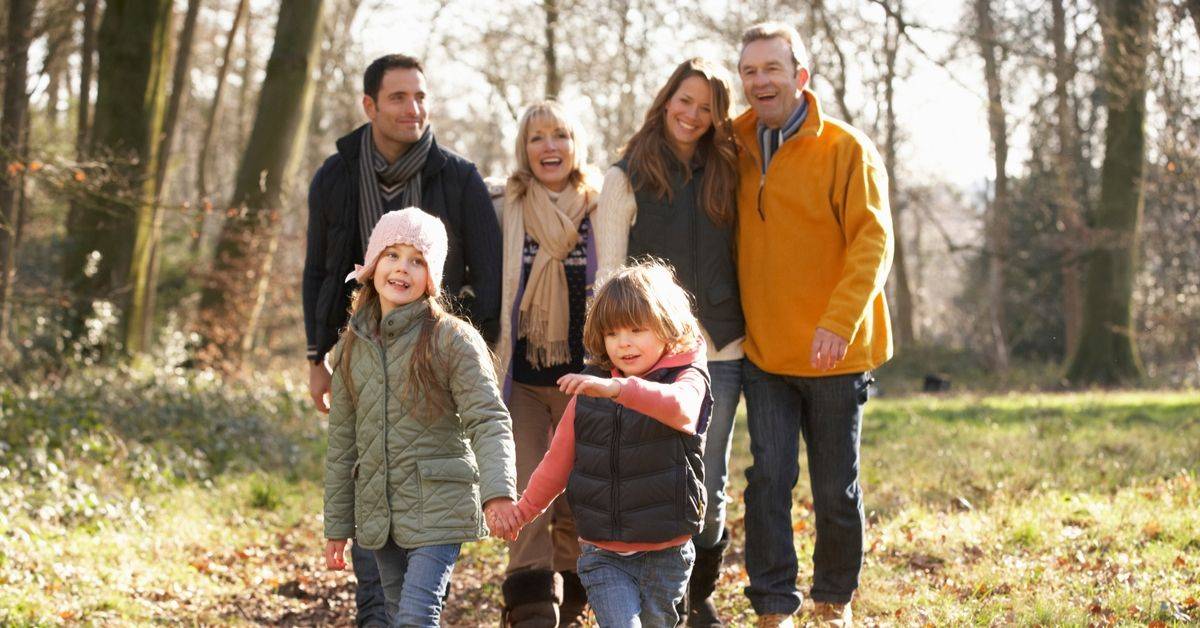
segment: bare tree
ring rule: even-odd
[[[140,336],[129,333],[140,326],[130,326],[132,306],[140,301],[132,296],[134,289],[143,289],[147,276],[154,210],[154,176],[157,154],[157,140],[162,121],[167,67],[167,37],[170,21],[171,0],[108,0],[99,33],[99,55],[98,88],[91,155],[102,154],[109,160],[108,169],[117,175],[87,203],[73,206],[67,221],[68,236],[64,256],[64,279],[76,301],[75,320],[68,324],[75,328],[94,299],[114,300],[121,314],[123,336],[128,350],[140,351]]]
[[[558,0],[543,0],[542,4],[545,17],[544,32],[543,54],[546,68],[544,97],[548,99],[554,99],[558,98],[562,80],[560,74],[558,66],[558,59],[555,40],[559,17],[559,11]]]
[[[24,134],[27,122],[29,99],[27,92],[27,69],[36,0],[10,0],[8,6],[4,63],[5,73],[3,107],[0,120],[0,164],[6,165],[12,163],[17,166],[0,173],[0,346],[6,346],[12,288],[15,272],[18,224],[22,222],[20,196],[24,181],[24,163],[26,159],[26,145]]]
[[[79,99],[76,133],[76,140],[77,158],[81,160],[86,156],[90,129],[91,89],[96,42],[95,25],[98,0],[84,0],[82,11],[82,36]]]
[[[252,348],[252,339],[265,303],[277,243],[284,184],[291,178],[307,125],[314,91],[312,77],[319,53],[324,0],[295,0],[280,11],[274,46],[259,100],[253,132],[239,169],[232,202],[238,212],[224,223],[216,248],[212,269],[201,293],[199,320],[208,361],[235,363]]]
[[[162,203],[166,197],[166,179],[179,110],[191,86],[187,78],[195,29],[201,0],[189,0],[180,34],[172,78],[172,87],[158,143],[154,181],[154,197],[147,255],[134,270],[134,300],[130,315],[129,348],[131,352],[142,351],[151,347],[153,326],[155,316],[160,259],[160,245],[163,215]]]
[[[1066,14],[1063,0],[1051,0],[1052,19],[1051,36],[1054,48],[1055,106],[1058,143],[1057,160],[1057,197],[1059,210],[1064,224],[1062,243],[1064,261],[1062,271],[1063,285],[1062,292],[1065,326],[1066,356],[1071,356],[1077,344],[1082,313],[1082,285],[1079,261],[1081,245],[1085,236],[1079,182],[1083,180],[1078,168],[1076,130],[1076,118],[1070,102],[1069,87],[1075,69],[1067,48],[1066,35]]]
[[[984,75],[988,96],[988,118],[994,156],[994,187],[987,213],[985,232],[985,251],[988,262],[988,280],[989,324],[991,335],[991,358],[995,369],[1002,371],[1008,368],[1009,356],[1005,329],[1006,315],[1004,306],[1005,288],[1005,268],[1004,257],[1008,249],[1007,241],[1008,181],[1007,165],[1008,149],[1008,132],[1002,93],[996,31],[992,14],[991,0],[974,0],[976,23],[976,38],[984,63]]]
[[[197,159],[197,196],[202,201],[206,201],[209,195],[208,174],[208,160],[209,154],[220,113],[222,98],[230,65],[232,52],[240,25],[245,19],[249,4],[248,0],[239,0],[233,22],[228,33],[222,58],[217,74],[217,81],[212,102],[210,106]]]
[[[884,76],[885,132],[884,155],[888,178],[894,229],[896,233],[893,267],[895,271],[893,276],[897,304],[895,326],[898,347],[911,346],[915,340],[914,324],[915,316],[913,294],[910,285],[905,256],[906,248],[903,237],[902,218],[904,203],[900,194],[896,158],[898,138],[897,121],[895,111],[895,86],[897,71],[897,59],[905,26],[903,20],[896,18],[889,12],[885,25],[884,51],[885,61]],[[895,15],[903,14],[902,0],[896,0]]]
[[[1067,369],[1067,378],[1075,384],[1119,385],[1138,381],[1143,373],[1135,342],[1132,321],[1133,288],[1142,208],[1146,151],[1145,130],[1148,55],[1154,31],[1156,3],[1149,0],[1115,0],[1103,7],[1101,23],[1105,42],[1103,70],[1103,85],[1107,98],[1108,121],[1105,129],[1105,154],[1102,166],[1100,201],[1094,214],[1091,247],[1087,262],[1082,328],[1078,346]]]

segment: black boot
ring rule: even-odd
[[[501,622],[502,627],[535,628],[556,628],[558,624],[559,608],[563,598],[562,580],[554,571],[531,569],[514,572],[507,576],[501,587],[504,600]]]
[[[724,529],[719,543],[711,548],[696,547],[696,557],[693,569],[689,580],[687,597],[688,605],[687,625],[692,628],[719,628],[724,626],[718,615],[712,597],[720,575],[723,555],[729,544],[729,536],[728,529]]]
[[[562,602],[560,606],[560,627],[570,627],[583,626],[586,615],[587,593],[575,571],[561,571],[557,573],[562,577],[563,589]]]

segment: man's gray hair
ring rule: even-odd
[[[790,25],[782,22],[762,22],[752,26],[743,33],[741,43],[742,53],[747,45],[755,41],[779,38],[785,41],[789,46],[791,50],[796,69],[809,67],[809,59],[807,50],[797,30]]]

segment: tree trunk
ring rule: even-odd
[[[294,0],[280,14],[273,49],[262,88],[253,130],[239,169],[231,205],[239,210],[224,222],[216,248],[212,270],[202,290],[199,319],[205,346],[203,358],[209,361],[236,363],[249,351],[268,288],[273,255],[276,246],[284,185],[291,177],[307,125],[314,88],[311,76],[318,57],[324,0]]]
[[[84,0],[83,13],[80,78],[76,135],[76,144],[77,158],[82,161],[87,156],[89,140],[92,79],[96,42],[95,24],[98,0]]]
[[[27,71],[29,46],[32,38],[32,24],[36,0],[9,0],[6,21],[6,43],[4,57],[5,78],[4,83],[3,109],[0,115],[0,165],[6,169],[0,172],[0,347],[7,346],[10,306],[13,285],[16,275],[17,232],[22,221],[20,195],[23,186],[27,147],[24,134],[29,103],[27,92],[28,75]],[[8,168],[10,162],[18,167]]]
[[[835,29],[827,8],[822,0],[817,0],[811,4],[813,11],[833,50],[838,63],[838,73],[835,80],[831,80],[836,103],[843,118],[850,126],[855,126],[855,119],[846,100],[847,92],[847,65],[846,56],[839,42],[844,35]],[[892,174],[889,167],[889,176]],[[902,24],[898,27],[903,28]]]
[[[894,109],[894,86],[896,75],[896,61],[904,27],[903,22],[888,15],[886,23],[885,46],[885,161],[889,184],[889,197],[893,215],[893,226],[895,233],[895,248],[893,266],[895,270],[893,277],[897,304],[895,324],[897,348],[904,348],[912,345],[915,339],[914,326],[914,301],[908,277],[901,217],[904,204],[900,196],[896,167],[897,131],[896,117]],[[895,10],[902,11],[902,5],[898,4]]]
[[[201,0],[188,0],[187,9],[181,31],[172,77],[170,98],[166,110],[158,143],[154,187],[155,200],[152,206],[152,218],[149,237],[149,249],[143,266],[135,267],[133,279],[134,294],[129,320],[128,347],[131,352],[143,352],[151,347],[155,316],[163,210],[162,205],[166,196],[166,177],[178,112],[191,85],[187,79],[192,43]]]
[[[158,136],[162,124],[171,8],[171,0],[108,0],[99,33],[98,93],[92,131],[92,154],[109,161],[109,177],[88,203],[74,207],[68,219],[66,249],[64,255],[64,281],[77,301],[76,315],[82,317],[95,299],[113,300],[121,312],[122,334],[129,350],[141,350],[135,337],[130,336],[130,322],[136,318],[134,291],[142,288],[148,263],[154,212],[154,173],[156,167]],[[88,259],[98,253],[98,261],[91,265]]]
[[[1055,54],[1054,60],[1056,119],[1058,142],[1056,177],[1058,204],[1063,227],[1062,234],[1062,290],[1065,337],[1064,363],[1073,353],[1078,342],[1080,323],[1083,315],[1080,249],[1085,237],[1085,227],[1079,199],[1083,198],[1079,184],[1081,176],[1077,168],[1077,143],[1075,139],[1076,119],[1071,107],[1068,89],[1074,70],[1066,45],[1066,18],[1063,0],[1052,0],[1052,37]]]
[[[1104,6],[1101,21],[1105,45],[1102,79],[1107,98],[1107,123],[1105,131],[1105,154],[1102,166],[1100,198],[1094,219],[1085,286],[1083,318],[1079,343],[1067,370],[1067,377],[1073,384],[1110,386],[1134,383],[1144,375],[1136,347],[1132,301],[1137,258],[1138,235],[1143,203],[1147,61],[1151,45],[1156,4],[1150,0],[1116,0]]]
[[[558,66],[555,39],[559,14],[558,0],[543,0],[543,7],[545,14],[545,25],[544,29],[545,39],[543,52],[546,66],[545,99],[557,99],[561,88],[561,77]]]
[[[992,18],[990,0],[975,0],[977,27],[976,37],[984,63],[984,76],[989,98],[988,115],[989,127],[994,153],[995,182],[992,200],[988,209],[985,228],[985,251],[988,262],[989,327],[992,342],[991,357],[993,367],[1002,372],[1008,369],[1009,357],[1006,335],[1005,291],[1004,280],[1007,245],[1008,180],[1006,166],[1008,149],[1007,138],[1007,127],[1002,96],[995,30]]]
[[[240,0],[233,21],[228,34],[220,67],[217,74],[217,81],[212,103],[209,109],[197,162],[197,195],[202,204],[207,203],[209,194],[207,165],[208,157],[219,116],[222,98],[231,61],[233,49],[239,27],[244,20],[248,9],[248,0]]]

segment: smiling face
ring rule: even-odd
[[[693,153],[699,141],[712,127],[712,91],[707,80],[694,74],[683,81],[668,100],[665,112],[665,128],[668,139],[677,152],[689,157]]]
[[[743,49],[738,68],[745,96],[760,121],[770,128],[779,129],[795,110],[803,96],[802,91],[808,80],[809,74],[806,68],[797,68],[789,43],[779,36],[750,41]]]
[[[423,254],[413,246],[406,244],[393,244],[384,249],[376,263],[372,279],[373,285],[378,293],[381,307],[381,315],[385,316],[395,308],[412,302],[425,296],[428,287],[429,273]]]
[[[558,121],[547,115],[532,117],[527,123],[525,148],[531,171],[536,179],[549,189],[556,192],[560,192],[565,189],[575,165],[575,143],[570,130]]]
[[[637,326],[635,327],[622,327],[606,332],[604,338],[606,352],[613,365],[625,376],[639,376],[645,374],[661,359],[667,348],[666,342],[647,326]]]
[[[380,144],[388,143],[398,149],[418,141],[424,131],[428,117],[426,98],[427,88],[423,72],[414,68],[394,68],[386,72],[381,79],[379,91],[375,96],[365,95],[363,99],[364,111],[371,122]]]

